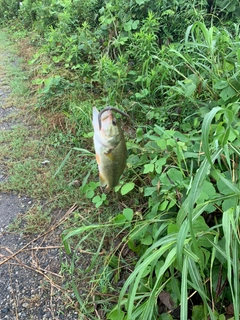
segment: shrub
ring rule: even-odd
[[[3,21],[9,22],[12,19],[17,17],[18,15],[18,11],[20,7],[20,1],[16,0],[1,0],[0,3],[0,19]]]

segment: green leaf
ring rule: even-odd
[[[124,195],[128,193],[132,190],[134,189],[135,185],[133,182],[130,182],[122,186],[121,190],[121,194]]]
[[[203,305],[197,305],[193,307],[192,312],[192,320],[196,320],[203,319],[205,318],[204,307]]]
[[[134,20],[130,19],[129,21],[124,24],[124,30],[127,31],[136,30],[139,24],[139,20]]]
[[[180,318],[183,320],[187,320],[188,318],[188,296],[187,287],[188,269],[188,264],[189,258],[186,256],[184,256],[183,264],[182,268],[182,272],[181,289],[181,301]]]
[[[143,130],[140,126],[139,129],[138,127],[136,132],[137,142],[140,142],[143,138]]]
[[[125,208],[123,211],[123,215],[125,216],[126,220],[131,221],[133,217],[133,210],[130,208]]]
[[[188,136],[181,133],[177,131],[174,133],[174,137],[179,140],[183,142],[188,142],[189,141],[189,137]]]
[[[234,197],[233,195],[233,198],[227,199],[223,201],[222,206],[222,210],[225,211],[226,211],[233,208],[236,204],[237,197],[235,197],[236,198],[234,202]]]
[[[96,195],[92,200],[93,204],[94,202],[97,209],[98,208],[103,204],[104,200],[106,200],[106,195],[104,194],[101,195],[103,196]]]
[[[167,313],[162,313],[164,314],[161,314],[159,319],[162,320],[173,320],[173,319],[171,315]]]
[[[146,174],[150,172],[154,172],[154,164],[152,163],[148,163],[150,164],[146,164],[144,165],[144,169],[143,173]]]
[[[103,201],[101,200],[95,204],[95,207],[98,208],[103,204]]]
[[[197,87],[194,83],[189,84],[185,85],[185,94],[188,98],[189,97],[194,94],[195,91]]]
[[[151,196],[151,195],[157,191],[157,188],[155,187],[146,187],[144,190],[144,196],[147,197]]]
[[[155,169],[158,174],[160,174],[162,172],[162,168],[165,163],[166,165],[166,158],[160,158],[162,159],[158,159],[155,163]]]
[[[218,112],[224,110],[223,108],[219,107],[215,107],[207,114],[206,115],[204,118],[202,126],[202,133],[203,149],[205,153],[206,157],[210,164],[212,164],[211,155],[209,145],[209,134],[212,120],[216,115]]]
[[[93,203],[96,203],[102,200],[102,198],[98,195],[96,195],[92,200]]]
[[[216,82],[214,86],[214,89],[223,89],[227,87],[228,86],[228,82],[225,80],[220,80]]]
[[[178,170],[174,168],[170,168],[168,172],[167,173],[167,174],[169,178],[172,182],[173,184],[177,183],[175,184],[181,184],[183,180],[183,178],[182,173]]]
[[[67,254],[71,254],[71,249],[70,242],[68,240],[64,240],[66,241],[63,241],[63,243],[65,250]]]
[[[124,30],[127,31],[131,31],[132,27],[132,24],[133,20],[132,19],[130,20],[124,24]]]
[[[132,29],[135,30],[136,30],[139,24],[139,20],[135,20],[132,24]]]
[[[163,203],[161,203],[159,207],[159,211],[163,211],[166,210],[167,207],[169,203],[169,200],[164,200]]]
[[[145,2],[149,2],[149,0],[136,0],[136,3],[139,5],[141,5],[145,3]]]
[[[125,313],[121,310],[115,310],[111,312],[107,315],[107,320],[123,320],[125,315]]]
[[[147,97],[149,94],[150,93],[148,89],[144,88],[145,89],[142,89],[140,93],[138,92],[135,94],[136,98],[140,99],[143,98]]]
[[[197,201],[198,205],[199,203],[203,203],[204,201],[214,197],[216,195],[216,191],[214,187],[213,188],[213,184],[209,181],[205,180],[203,183],[203,188],[199,197]]]
[[[115,217],[114,222],[118,224],[122,224],[122,223],[126,222],[126,218],[123,214],[119,214]]]
[[[220,96],[225,102],[229,99],[235,96],[236,94],[236,92],[232,87],[228,86],[228,87],[222,90],[220,94]]]
[[[77,228],[74,229],[69,231],[66,231],[64,235],[63,233],[63,241],[65,241],[71,237],[80,235],[82,233],[86,231],[90,234],[90,230],[91,231],[95,229],[101,229],[103,226],[98,224],[99,225],[92,225],[84,226]],[[105,228],[106,226],[106,225],[104,226]]]
[[[220,193],[224,195],[228,195],[232,193],[232,191],[225,182],[221,179],[220,180],[218,175],[215,175],[214,178],[217,179],[217,187]],[[225,172],[220,174],[222,175],[222,176],[229,180],[231,180],[231,176],[230,172]]]
[[[166,233],[170,234],[177,233],[179,230],[179,226],[175,223],[172,222],[168,224],[168,229],[167,227],[168,232]]]
[[[145,245],[149,245],[147,246],[151,245],[153,240],[151,235],[148,233],[149,234],[145,234],[143,238],[141,239],[141,243]]]
[[[167,142],[166,139],[158,139],[157,142],[158,147],[159,146],[161,150],[165,150],[167,146]]]
[[[94,194],[94,190],[90,189],[86,191],[86,197],[89,199],[93,198]]]

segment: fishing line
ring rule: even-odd
[[[114,107],[110,106],[109,106],[105,108],[100,111],[98,115],[99,130],[101,130],[101,118],[102,114],[106,111],[114,111],[126,117],[130,118],[130,116],[122,111]]]

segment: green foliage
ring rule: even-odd
[[[224,16],[230,18],[239,18],[240,14],[240,10],[239,1],[235,0],[231,1],[223,0],[225,1],[217,0],[213,2],[211,9],[212,13],[213,13],[219,16]]]
[[[72,85],[69,80],[57,75],[58,76],[55,76],[43,79],[35,79],[32,84],[41,85],[41,89],[39,89],[39,99],[38,106],[41,107],[45,107],[51,105],[52,109],[54,106],[58,105],[61,100],[62,97],[66,98],[66,95],[68,91],[72,86]]]
[[[97,24],[97,19],[99,15],[99,9],[104,5],[104,1],[102,0],[74,0],[73,2],[72,0],[71,10],[69,10],[71,13],[77,26],[81,25],[86,22],[92,26],[94,28]]]
[[[19,8],[20,8],[20,1],[16,0],[1,0],[0,3],[0,18],[3,22],[3,20],[7,21],[9,20],[17,17]]]
[[[127,146],[131,152],[128,161],[128,165],[134,173],[135,181],[127,184],[121,188],[122,196],[134,186],[139,185],[138,176],[142,176],[143,186],[138,188],[138,192],[148,199],[148,209],[144,216],[126,207],[110,224],[99,226],[87,226],[91,230],[98,228],[121,227],[128,230],[128,236],[124,240],[132,251],[136,253],[139,257],[133,271],[126,281],[121,291],[118,305],[108,314],[108,319],[116,319],[120,317],[130,319],[158,319],[157,299],[162,291],[168,291],[173,301],[173,311],[180,303],[181,307],[181,319],[187,319],[189,310],[187,302],[190,289],[197,291],[202,302],[201,309],[194,308],[194,317],[200,312],[203,318],[209,317],[215,320],[215,315],[208,301],[220,302],[224,297],[216,291],[217,280],[215,276],[216,271],[221,272],[228,281],[230,290],[229,300],[234,302],[236,319],[239,311],[238,299],[239,295],[239,286],[233,274],[238,274],[239,242],[238,231],[239,212],[238,208],[240,192],[238,185],[239,181],[239,174],[234,170],[238,156],[240,126],[238,118],[239,105],[234,104],[227,107],[220,107],[213,109],[204,117],[202,129],[202,138],[197,131],[187,135],[174,130],[166,130],[156,125],[152,132],[148,132],[141,137],[142,141],[149,141],[142,147],[133,142]],[[78,228],[69,232],[64,239],[67,247],[67,240],[72,236],[80,235],[86,228]],[[204,153],[200,154],[202,140]],[[216,207],[222,213],[219,219]],[[213,223],[212,219],[218,219],[218,224]],[[210,287],[206,285],[210,278]],[[220,134],[217,133],[221,124]],[[210,217],[211,224],[207,222]]]
[[[132,86],[128,80],[129,75],[136,78],[135,82],[141,91],[135,93],[135,98],[139,99],[142,113],[147,112],[147,121],[158,120],[165,112],[176,108],[174,100],[183,100],[183,110],[179,110],[183,121],[179,117],[173,123],[179,130],[158,125],[150,126],[145,123],[136,131],[136,139],[128,141],[128,180],[132,181],[115,190],[124,195],[138,189],[135,208],[126,208],[107,226],[115,228],[120,226],[129,233],[124,240],[130,249],[139,257],[133,271],[125,282],[120,294],[119,302],[108,315],[108,319],[157,319],[159,315],[158,300],[161,292],[165,291],[169,293],[173,303],[170,312],[174,311],[180,305],[181,319],[187,319],[190,311],[188,300],[190,292],[196,291],[199,296],[200,307],[192,309],[192,316],[196,318],[200,314],[204,318],[216,319],[217,314],[222,318],[221,311],[215,308],[215,304],[233,303],[235,319],[239,316],[239,286],[233,274],[238,274],[239,242],[238,231],[239,211],[239,174],[237,170],[239,153],[239,96],[238,65],[237,34],[234,39],[227,30],[214,27],[207,28],[203,22],[197,22],[187,28],[185,35],[185,43],[159,48],[153,33],[147,34],[145,25],[133,34],[133,40],[127,51],[136,63],[129,73],[119,76],[119,82],[124,78],[127,87],[120,89],[124,91]],[[103,79],[103,83],[113,82],[117,88],[118,80],[114,82],[114,73],[118,66],[111,63],[112,57],[104,55],[106,64],[102,65],[101,73],[95,74],[95,79]],[[163,110],[145,104],[150,93],[156,99],[161,92],[161,97],[169,106]],[[228,282],[228,294],[226,298],[217,287],[219,281]],[[148,199],[144,214],[136,209],[140,199]],[[161,79],[148,80],[166,67]],[[195,111],[185,107],[191,103],[197,107]],[[80,234],[81,230],[74,230],[75,236]],[[141,51],[141,45],[149,50]],[[102,201],[101,206],[110,205]],[[105,70],[107,79],[102,77]],[[121,267],[121,254],[118,258]],[[216,272],[221,275],[216,279]]]
[[[20,9],[19,14],[25,26],[26,27],[30,27],[34,26],[39,33],[43,34],[48,27],[52,26],[56,26],[57,22],[59,21],[59,17],[61,13],[69,4],[69,0],[61,1],[44,0],[44,1],[37,0],[31,1],[33,0],[23,0]]]
[[[67,253],[72,255],[72,274],[77,273],[77,252],[80,246],[95,234],[100,238],[89,271],[95,266],[97,254],[107,241],[107,234],[111,232],[115,234],[120,244],[111,243],[111,249],[94,281],[99,294],[119,295],[118,303],[108,306],[105,315],[108,319],[175,319],[175,313],[179,310],[181,319],[225,319],[226,306],[233,306],[232,317],[239,318],[239,201],[240,197],[239,178],[240,134],[239,105],[240,80],[239,25],[227,20],[237,14],[239,4],[235,1],[215,1],[217,18],[207,15],[206,1],[171,1],[136,0],[127,2],[122,0],[106,1],[35,1],[24,1],[20,11],[25,25],[35,28],[44,38],[44,43],[30,64],[39,67],[39,76],[33,82],[38,88],[39,106],[54,108],[63,112],[74,125],[74,129],[58,135],[54,146],[71,145],[71,150],[56,171],[55,176],[59,175],[75,150],[81,158],[79,197],[93,208],[98,221],[94,224],[84,220],[81,224],[64,231],[63,242]],[[90,121],[93,102],[101,106],[106,104],[121,105],[131,116],[134,128],[126,128],[128,154],[127,169],[119,186],[105,194],[99,187],[97,180],[97,166],[92,157],[92,132]],[[88,301],[82,302],[74,279],[73,289],[83,312],[87,313]],[[99,304],[105,308],[106,304],[100,299]],[[122,288],[118,288],[118,281],[122,281]],[[131,254],[123,255],[126,248]]]
[[[233,61],[236,50],[231,53],[228,48],[232,48],[235,42],[227,30],[223,32],[216,27],[207,28],[203,21],[202,11],[204,7],[201,1],[191,4],[181,1],[173,1],[170,5],[166,2],[144,1],[136,1],[128,2],[120,0],[107,3],[95,0],[90,2],[81,1],[81,11],[79,1],[72,1],[66,0],[59,2],[49,0],[44,2],[36,1],[32,2],[25,0],[20,8],[21,18],[24,23],[37,29],[39,33],[45,34],[46,43],[39,52],[47,52],[50,56],[53,66],[72,70],[72,90],[76,91],[78,86],[76,81],[80,81],[85,90],[97,91],[108,104],[126,100],[126,108],[144,104],[158,106],[163,106],[163,101],[167,101],[168,109],[175,108],[176,98],[182,100],[182,108],[174,117],[185,117],[188,103],[196,103],[195,98],[204,96],[204,100],[215,98],[212,87],[215,83],[209,83],[207,77],[212,67],[215,75],[215,81],[221,80],[222,72],[231,71]],[[179,43],[183,38],[187,24],[189,25],[185,37],[185,45]],[[183,27],[179,27],[179,19],[181,19]],[[234,78],[235,83],[239,82]],[[208,57],[209,49],[211,53]]]

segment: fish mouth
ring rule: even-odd
[[[99,112],[98,115],[99,130],[101,130],[101,117],[104,112],[109,111],[114,111],[126,117],[130,118],[130,116],[124,112],[114,107],[110,106],[106,107]]]

